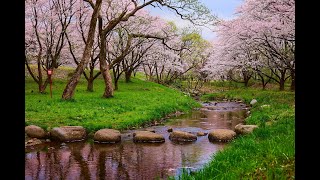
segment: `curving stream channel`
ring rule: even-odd
[[[133,130],[122,131],[121,143],[111,144],[102,144],[94,143],[90,140],[81,142],[64,143],[58,142],[48,142],[26,150],[25,157],[25,179],[54,179],[133,179],[138,180],[161,179],[167,179],[168,176],[179,176],[184,169],[190,172],[203,167],[210,159],[211,155],[224,148],[227,143],[213,143],[208,140],[208,136],[198,136],[197,141],[189,143],[176,143],[169,140],[169,132],[167,132],[168,127],[178,130],[195,133],[200,132],[208,132],[214,129],[225,128],[234,130],[234,127],[245,119],[248,107],[244,104],[235,102],[211,102],[207,103],[202,103],[203,107],[187,114],[183,114],[176,117],[172,117],[166,121],[164,125],[151,127],[157,132],[164,135],[165,139],[165,143],[134,143],[132,139]]]

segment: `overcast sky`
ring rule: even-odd
[[[242,0],[199,0],[208,7],[212,12],[212,14],[216,15],[220,18],[225,19],[231,19],[234,17],[235,9],[238,6],[244,1]],[[172,12],[171,12],[164,8],[161,10],[158,8],[153,8],[152,6],[148,6],[147,10],[148,9],[152,15],[156,15],[161,17],[169,21],[174,21],[178,27],[185,27],[192,23],[187,22],[189,21],[182,20],[176,15]],[[202,37],[208,40],[212,40],[215,36],[214,31],[213,33],[210,29],[203,27],[202,28]]]

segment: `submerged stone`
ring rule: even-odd
[[[205,136],[209,133],[202,132],[197,132],[197,136]]]
[[[146,128],[145,131],[147,131],[155,133],[155,129],[151,128]]]

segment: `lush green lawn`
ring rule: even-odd
[[[219,152],[212,156],[212,160],[201,170],[191,175],[184,174],[180,179],[220,179],[230,180],[237,179],[295,179],[295,113],[294,104],[295,92],[284,92],[269,90],[265,91],[247,88],[248,89],[236,89],[220,93],[216,93],[202,96],[203,100],[211,100],[223,98],[236,99],[241,99],[248,103],[254,98],[258,101],[251,110],[251,114],[246,120],[247,124],[256,124],[261,127],[255,130],[252,134],[239,137],[228,145],[223,151]],[[263,105],[270,105],[270,107],[260,107]]]
[[[94,92],[86,92],[86,80],[82,78],[77,87],[73,101],[62,101],[61,96],[66,83],[66,78],[57,78],[53,79],[53,98],[50,97],[49,85],[47,88],[47,94],[41,94],[37,92],[37,85],[30,77],[26,77],[25,86],[25,125],[37,125],[46,129],[64,125],[80,125],[91,131],[95,131],[104,128],[126,129],[134,126],[136,127],[148,121],[159,119],[169,113],[176,111],[187,111],[199,104],[189,97],[185,96],[180,92],[174,90],[152,82],[147,82],[133,78],[131,83],[125,83],[122,79],[119,83],[119,90],[115,92],[114,97],[109,99],[102,98],[104,88],[102,79],[98,78],[94,84]]]

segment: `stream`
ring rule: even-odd
[[[136,130],[127,130],[121,132],[121,142],[114,144],[103,144],[95,143],[91,140],[76,142],[65,143],[54,141],[38,145],[25,151],[25,180],[42,179],[68,179],[72,180],[85,179],[128,179],[137,180],[166,179],[170,176],[178,177],[184,170],[188,172],[195,171],[203,167],[206,163],[210,161],[212,155],[225,147],[228,143],[216,142],[210,142],[207,136],[198,136],[196,142],[189,142],[179,143],[169,140],[169,133],[167,130],[170,126],[174,130],[180,130],[193,133],[202,132],[207,133],[214,129],[224,128],[234,130],[234,127],[245,119],[248,108],[245,104],[241,103],[224,101],[225,102],[213,102],[203,103],[201,108],[193,110],[189,113],[183,114],[169,119],[162,125],[150,127],[156,132],[165,136],[165,143],[134,143],[132,139],[132,133]],[[144,128],[137,130],[143,130]]]

